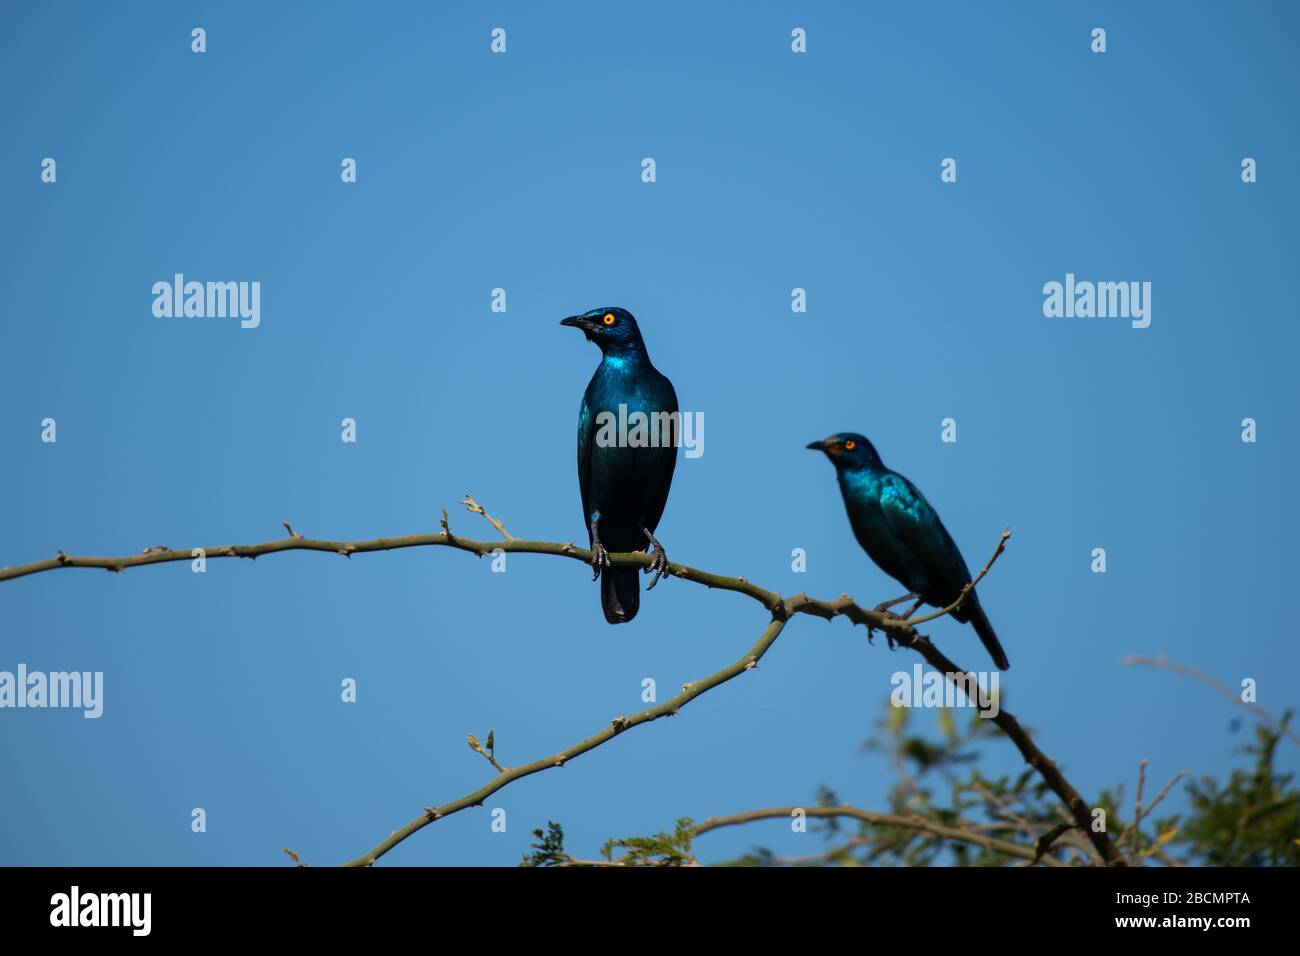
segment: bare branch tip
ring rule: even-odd
[[[510,541],[517,540],[506,529],[501,521],[488,514],[485,510],[470,494],[467,493],[459,503],[465,506],[468,511],[481,515],[500,533],[505,540]]]

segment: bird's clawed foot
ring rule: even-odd
[[[910,600],[917,599],[917,604],[904,616],[909,616],[913,612],[920,603],[920,596],[915,593],[909,593],[897,598],[877,605],[875,609],[878,613],[883,613],[892,607]]]
[[[593,521],[590,526],[593,575],[593,581],[599,578],[602,569],[611,566],[609,554],[600,540],[597,526],[597,522]]]
[[[897,598],[877,605],[875,611],[904,621],[908,620],[922,604],[924,600],[921,596],[915,593],[909,593]],[[880,628],[884,633],[889,649],[893,650],[901,642],[896,639],[891,628]],[[889,609],[905,602],[915,599],[915,603],[902,615],[893,614]],[[874,635],[874,628],[868,627],[868,639],[871,643]]]
[[[884,633],[888,648],[892,651],[899,642],[894,636],[890,628],[879,628]],[[874,637],[876,629],[868,625],[867,634],[869,643],[874,644]]]
[[[648,591],[654,588],[661,576],[666,576],[669,571],[669,562],[667,558],[665,549],[648,529],[642,529],[652,548],[652,558],[650,563],[644,570],[646,574],[654,570],[654,575],[646,590]]]

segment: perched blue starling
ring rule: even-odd
[[[887,607],[915,598],[909,617],[922,603],[943,608],[956,600],[964,586],[972,580],[967,564],[939,517],[919,490],[905,477],[885,467],[873,445],[859,433],[841,433],[806,446],[825,453],[835,467],[849,520],[857,541],[877,565],[909,590],[909,594],[880,606]],[[999,669],[1006,670],[1010,665],[974,589],[952,616],[960,622],[970,622]]]
[[[666,553],[654,534],[665,507],[675,467],[680,423],[677,398],[672,383],[652,365],[635,318],[623,308],[609,307],[566,318],[560,324],[577,328],[601,349],[602,359],[584,393],[579,415],[577,448],[578,472],[583,511],[593,557],[593,580],[602,574],[601,603],[607,622],[617,624],[633,620],[639,608],[639,585],[636,566],[611,567],[608,554],[651,549],[654,559],[645,570],[654,572],[648,591],[669,568]]]

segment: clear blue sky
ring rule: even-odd
[[[900,593],[853,542],[829,465],[802,446],[839,429],[861,431],[926,493],[976,567],[1007,524],[1015,539],[980,593],[1014,665],[1002,685],[1008,703],[1086,796],[1137,775],[1226,774],[1246,736],[1231,705],[1196,683],[1119,663],[1125,654],[1164,652],[1231,683],[1254,676],[1265,708],[1293,706],[1297,456],[1296,301],[1297,9],[1291,4],[650,4],[226,4],[6,3],[0,35],[0,218],[6,310],[0,354],[0,566],[51,556],[251,542],[282,536],[281,519],[313,537],[356,538],[434,531],[443,506],[463,534],[492,535],[454,502],[469,491],[522,537],[584,541],[573,454],[577,406],[598,354],[559,318],[615,304],[637,314],[654,361],[707,423],[705,456],[681,461],[659,536],[673,559],[795,592],[876,602]],[[464,739],[495,729],[499,759],[513,765],[559,750],[640,706],[641,679],[655,677],[662,696],[737,659],[766,621],[749,600],[671,580],[647,596],[632,625],[607,627],[589,573],[571,562],[519,555],[502,575],[466,554],[422,549],[353,558],[300,554],[126,572],[52,572],[0,585],[0,669],[104,671],[105,715],[1,710],[0,863],[283,865],[286,845],[319,866],[355,857],[421,811],[478,788],[491,771]],[[439,822],[390,853],[388,864],[514,864],[548,818],[564,823],[573,852],[707,815],[814,801],[818,784],[877,809],[893,777],[885,759],[858,751],[911,655],[867,644],[862,628],[797,619],[757,671],[568,765],[512,785],[489,802],[508,811],[506,834],[491,833],[487,808]],[[195,279],[260,281],[262,325],[153,317],[151,285],[178,272]],[[1151,281],[1152,323],[1044,317],[1042,286],[1065,278]],[[702,838],[707,860],[755,845],[812,853],[811,841],[776,822]],[[971,629],[945,620],[931,636],[965,667],[988,666]],[[985,747],[990,771],[1021,765],[1008,742]],[[339,702],[342,678],[358,680],[359,703]],[[340,183],[341,158],[357,159],[358,183]],[[808,30],[808,53],[790,52],[791,28]],[[1089,52],[1092,27],[1108,30],[1106,54]],[[190,52],[192,27],[206,27],[208,53]],[[958,182],[940,183],[942,158],[958,159]],[[808,312],[791,313],[791,288],[807,288]],[[495,26],[507,29],[507,54],[488,52]],[[492,288],[507,289],[508,313],[489,311]],[[208,833],[190,832],[191,808],[207,810]],[[342,418],[357,419],[358,443],[340,442]],[[1240,161],[1257,159],[1259,182],[1241,183]],[[57,445],[40,442],[43,418],[57,419]],[[1107,574],[1089,571],[1093,548],[1107,549]],[[1258,420],[1258,443],[1239,440],[1245,416]],[[945,417],[958,420],[958,443],[939,441]],[[57,183],[39,181],[44,157],[57,159]],[[809,553],[805,575],[789,568],[794,547]],[[640,181],[645,156],[657,160],[657,183]]]

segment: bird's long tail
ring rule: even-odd
[[[636,566],[616,566],[605,568],[602,573],[601,582],[601,603],[607,622],[611,624],[625,623],[632,620],[638,612],[640,591],[638,574],[640,569]]]
[[[970,622],[975,629],[982,643],[993,659],[997,667],[1001,670],[1009,669],[1009,662],[992,626],[977,599],[971,602],[968,610]]]

